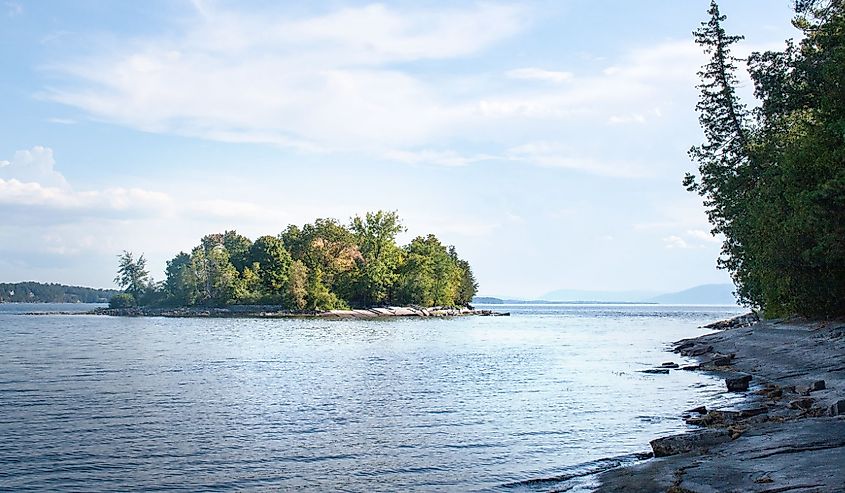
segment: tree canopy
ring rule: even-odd
[[[800,314],[819,318],[845,314],[845,8],[841,0],[798,0],[793,23],[804,35],[798,44],[788,40],[785,50],[751,54],[747,63],[760,105],[749,112],[736,96],[738,60],[731,55],[730,47],[743,38],[727,35],[721,25],[725,19],[715,1],[711,3],[708,20],[694,35],[711,59],[701,70],[700,99],[697,107],[706,142],[691,149],[690,155],[699,165],[698,177],[688,175],[684,181],[689,190],[702,194],[714,232],[725,236],[719,266],[729,270],[736,284],[740,300],[773,316]]]
[[[233,231],[207,235],[188,253],[180,252],[167,262],[166,279],[162,284],[150,283],[143,256],[136,259],[130,251],[122,254],[118,278],[125,289],[141,304],[156,304],[174,306],[223,306],[231,304],[268,304],[281,305],[291,310],[321,310],[403,304],[430,306],[462,306],[468,304],[477,291],[477,285],[468,262],[459,258],[454,247],[446,247],[433,235],[417,238],[405,247],[397,245],[396,236],[405,230],[397,213],[389,210],[354,216],[346,226],[333,219],[320,219],[300,227],[292,224],[277,236],[265,235],[253,241]]]

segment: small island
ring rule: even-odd
[[[157,282],[150,277],[144,256],[125,251],[120,257],[116,283],[125,290],[109,299],[109,308],[99,309],[94,313],[121,316],[215,317],[266,317],[313,316],[335,318],[363,318],[401,316],[422,316],[497,315],[489,310],[474,310],[469,306],[478,286],[468,262],[460,258],[453,246],[446,246],[434,235],[418,236],[405,246],[397,245],[396,236],[405,230],[396,211],[380,211],[352,217],[347,226],[334,219],[318,219],[301,227],[290,225],[279,234],[261,236],[254,241],[234,231],[205,235],[189,253],[180,252],[167,262],[165,281]]]

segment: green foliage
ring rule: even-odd
[[[278,303],[292,310],[326,310],[383,304],[412,303],[422,305],[458,306],[468,304],[478,288],[468,263],[458,257],[454,248],[445,246],[433,235],[418,238],[402,249],[396,243],[396,235],[404,230],[396,213],[379,211],[352,218],[349,228],[332,219],[319,219],[302,227],[290,226],[279,236],[262,236],[253,242],[233,231],[205,236],[190,254],[181,252],[167,262],[166,279],[160,286],[149,282],[144,270],[144,295],[136,298],[140,304],[221,306],[231,304]],[[140,265],[143,271],[143,257],[137,261],[128,253],[126,265]]]
[[[711,20],[696,33],[696,39],[711,56],[711,62],[702,69],[701,99],[698,107],[707,142],[690,152],[699,165],[700,181],[688,177],[685,183],[704,197],[714,232],[726,235],[719,265],[731,271],[741,300],[774,316],[796,313],[816,317],[845,314],[845,84],[845,8],[840,1],[804,1],[797,4],[799,15],[793,23],[804,32],[804,38],[796,47],[791,41],[783,52],[754,53],[749,60],[749,69],[761,104],[753,113],[753,123],[735,95],[734,59],[730,57],[729,46],[740,38],[724,35],[717,5],[711,4]]]
[[[41,283],[29,281],[17,283],[0,283],[0,303],[6,302],[19,303],[105,303],[113,296],[119,292],[115,290],[107,290],[73,286],[69,286],[53,283]]]
[[[305,310],[307,303],[308,289],[307,291],[308,273],[307,268],[301,260],[296,260],[291,263],[286,294],[286,302],[288,306],[295,310]]]
[[[401,262],[402,254],[395,242],[396,235],[405,230],[396,212],[389,212],[379,211],[374,213],[366,213],[364,217],[356,216],[352,218],[350,228],[353,234],[360,253],[358,265],[360,272],[356,279],[355,296],[356,300],[366,305],[378,305],[386,302],[391,296],[391,289],[397,281],[398,276],[397,269]]]
[[[110,298],[109,303],[109,308],[117,309],[122,308],[129,308],[136,307],[137,305],[135,298],[132,294],[128,293],[119,293]]]
[[[168,261],[165,271],[166,277],[164,288],[166,298],[173,304],[180,306],[187,306],[193,304],[196,300],[198,296],[198,290],[196,282],[196,278],[192,269],[191,256],[185,252],[181,252],[172,259]]]
[[[261,236],[252,246],[250,253],[250,259],[255,267],[254,271],[261,282],[267,300],[279,302],[284,298],[289,278],[289,271],[292,260],[282,241],[278,237],[268,236]]]
[[[119,257],[119,263],[117,275],[113,281],[136,299],[140,299],[146,290],[148,283],[150,282],[149,273],[146,269],[146,261],[143,255],[135,259],[134,254],[128,251],[124,251]]]
[[[251,264],[251,253],[252,241],[233,230],[224,232],[222,241],[223,245],[229,253],[232,264],[238,272],[242,272],[247,267]]]

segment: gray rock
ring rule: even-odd
[[[699,356],[709,353],[713,351],[713,346],[707,345],[708,346],[703,345],[699,345],[691,348],[682,352],[681,354],[692,357]]]
[[[808,410],[812,407],[815,400],[811,398],[803,398],[801,399],[797,399],[789,402],[789,407],[793,409]]]
[[[845,415],[845,399],[841,399],[831,405],[828,410],[828,414],[831,416],[836,416]]]
[[[675,369],[679,368],[679,365],[677,363],[671,362],[666,362],[661,365],[661,368],[668,368]]]
[[[725,380],[727,387],[728,391],[735,392],[748,391],[749,384],[752,379],[752,375],[742,375],[744,376],[733,378],[729,378]]]
[[[669,369],[659,368],[655,368],[653,369],[639,370],[640,373],[653,374],[668,374],[670,373]]]
[[[706,414],[708,413],[706,406],[702,405],[691,409],[685,412],[691,413]]]
[[[664,457],[696,451],[703,451],[712,446],[730,441],[730,437],[725,430],[708,429],[690,433],[670,436],[656,439],[650,442],[655,457]]]
[[[811,392],[816,391],[823,390],[826,388],[824,380],[819,380],[814,382],[810,385],[808,390]]]

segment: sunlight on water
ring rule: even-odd
[[[18,491],[74,488],[86,490],[288,488],[353,491],[436,490],[545,490],[592,471],[635,459],[653,437],[685,429],[679,413],[693,405],[725,402],[720,380],[680,370],[667,375],[648,375],[636,372],[670,360],[685,362],[665,349],[670,341],[705,333],[698,325],[742,312],[734,307],[598,306],[493,306],[512,312],[512,317],[472,317],[438,320],[409,319],[359,321],[115,318],[80,315],[21,315],[20,305],[0,305],[0,437],[0,488]]]

